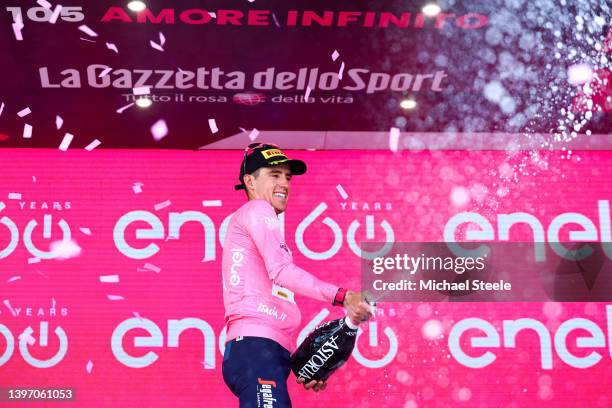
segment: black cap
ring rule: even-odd
[[[259,143],[255,143],[249,145],[245,150],[245,155],[240,167],[240,173],[239,178],[240,184],[234,186],[235,190],[245,189],[243,178],[245,174],[251,174],[261,167],[271,167],[283,164],[288,164],[292,175],[301,175],[305,173],[307,169],[306,165],[302,160],[289,159],[283,151],[277,146],[271,144]]]

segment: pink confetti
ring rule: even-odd
[[[63,123],[63,119],[58,115],[56,115],[56,119],[55,121],[56,127],[58,130],[62,127]]]
[[[78,37],[82,40],[87,42],[96,43],[96,41],[94,40],[89,39],[81,37]]]
[[[13,200],[21,200],[22,198],[22,194],[20,193],[9,193],[8,195],[8,199]]]
[[[205,200],[201,202],[204,207],[221,207],[222,205],[222,201],[220,200]]]
[[[134,105],[134,103],[130,103],[130,104],[124,106],[116,110],[118,111],[115,111],[119,114],[121,114],[126,110],[132,106]]]
[[[151,133],[153,137],[156,141],[158,141],[164,138],[168,133],[168,128],[166,123],[165,120],[161,119],[151,126]]]
[[[155,49],[159,51],[164,52],[164,50],[161,46],[154,42],[155,41],[150,40],[150,46]]]
[[[102,142],[97,139],[96,139],[90,143],[90,144],[85,147],[85,150],[90,151],[91,151],[100,145],[101,143]]]
[[[58,241],[55,241],[50,244],[50,250],[52,257],[59,260],[63,260],[73,258],[79,256],[82,250],[76,242],[72,240],[62,240]]]
[[[90,229],[90,228],[85,227],[82,227],[78,229],[84,234],[87,235],[91,235],[92,233]]]
[[[14,276],[10,278],[7,281],[7,283],[10,283],[21,279],[21,276]]]
[[[218,130],[215,119],[209,119],[208,121],[210,129],[213,134],[218,132]]]
[[[24,117],[31,113],[31,111],[29,107],[26,107],[17,113],[18,116],[20,117]]]
[[[38,4],[42,7],[48,9],[50,9],[52,6],[48,1],[44,0],[37,0],[37,4]]]
[[[107,41],[106,46],[107,48],[113,51],[118,54],[119,52],[115,44],[113,43],[108,43]]]
[[[112,301],[124,300],[124,297],[119,295],[113,295],[109,294],[108,293],[107,298]]]
[[[16,312],[14,310],[11,305],[9,300],[8,299],[4,299],[6,300],[3,300],[4,305],[7,307],[13,316],[17,316]]]
[[[338,184],[336,187],[337,190],[341,196],[343,200],[347,200],[348,196],[348,195],[341,184]]]
[[[20,18],[19,21],[16,22],[12,24],[12,28],[16,39],[18,41],[23,41],[22,30],[24,27],[23,23]]]
[[[108,75],[112,70],[112,68],[111,67],[107,67],[97,76],[100,78],[102,78]]]
[[[82,25],[78,27],[79,30],[88,35],[92,37],[96,37],[99,35],[86,25]]]
[[[213,17],[211,18],[215,18],[217,17],[215,12],[208,12],[209,16]]]
[[[398,148],[400,133],[400,129],[395,127],[392,127],[389,134],[389,147],[391,151],[395,152],[399,149]]]
[[[162,46],[164,45],[166,40],[165,37],[162,32],[159,33],[159,37],[160,43],[159,41],[160,46],[164,47]]]
[[[34,183],[36,183],[37,179],[36,181],[36,176],[32,176],[33,182]]]
[[[137,312],[133,312],[133,315],[137,318],[142,321],[143,319],[139,313]]]
[[[91,360],[89,360],[86,366],[86,370],[90,375],[92,371],[94,365]]]
[[[256,128],[252,128],[254,129],[250,132],[249,137],[250,140],[253,141],[258,137],[259,133],[259,132]]]
[[[3,110],[5,106],[5,104],[3,101],[2,104],[0,106],[0,115],[2,115]]]
[[[61,11],[63,7],[61,5],[57,5],[54,10],[49,20],[50,25],[51,24],[55,24],[60,15]]]
[[[19,341],[24,340],[27,344],[31,346],[35,344],[36,342],[35,338],[30,335],[32,334],[24,332],[18,336]]]
[[[142,193],[142,186],[145,184],[141,183],[134,183],[132,187],[135,194],[139,194]]]
[[[28,264],[40,263],[41,261],[41,259],[37,257],[32,257],[28,259]]]
[[[149,263],[145,263],[145,264],[143,267],[144,269],[152,271],[156,273],[160,273],[161,272],[161,268],[153,264]]]
[[[101,275],[103,276],[99,276],[100,282],[105,283],[119,283],[119,275]]]
[[[142,87],[137,87],[133,88],[133,94],[136,96],[145,95],[149,95],[150,93],[150,87],[146,86],[140,86]]]
[[[310,97],[311,90],[310,86],[307,86],[305,94],[305,101],[308,101],[309,95]]]
[[[58,149],[62,151],[67,151],[67,150],[73,139],[74,135],[70,134],[71,133],[66,133]]]
[[[158,211],[171,205],[171,201],[170,200],[166,200],[166,201],[154,205],[154,209],[157,211]]]
[[[28,124],[25,124],[24,127],[23,134],[23,138],[28,139],[32,137],[32,126]]]
[[[345,68],[345,63],[343,62],[342,61],[340,69],[338,73],[338,79],[340,79],[340,81],[343,77],[343,72]]]
[[[336,61],[340,54],[339,54],[337,50],[334,50],[334,51],[331,56],[333,61]]]
[[[281,27],[281,26],[278,21],[276,16],[275,13],[272,13],[273,20],[276,26],[277,27]]]

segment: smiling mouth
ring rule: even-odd
[[[274,192],[274,197],[283,199],[284,200],[288,199],[287,198],[287,194],[286,193],[282,193],[279,192],[275,193]]]

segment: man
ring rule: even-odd
[[[276,145],[256,143],[248,146],[245,150],[239,176],[240,184],[235,186],[236,190],[245,189],[249,201],[237,210],[230,221],[224,245],[222,262],[225,315],[227,326],[227,340],[222,368],[224,380],[229,388],[239,399],[241,408],[252,407],[290,407],[291,403],[287,389],[287,381],[290,371],[290,353],[294,351],[292,336],[300,324],[301,316],[294,299],[294,292],[326,303],[345,307],[353,321],[362,322],[371,317],[370,306],[361,299],[361,294],[322,281],[294,264],[290,250],[284,242],[279,226],[278,214],[286,210],[292,177],[306,173],[306,164],[302,161],[289,159]],[[323,381],[312,381],[304,385],[304,389],[323,390],[326,385]]]

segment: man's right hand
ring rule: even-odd
[[[348,291],[345,298],[343,306],[347,309],[349,317],[356,323],[366,322],[369,318],[373,317],[373,308],[370,304],[365,301],[364,292],[358,292]]]

